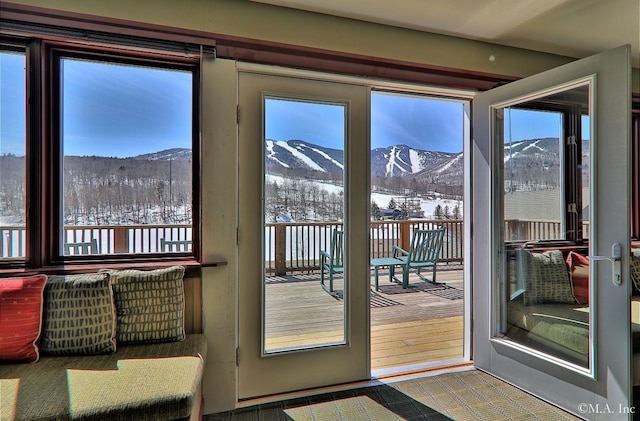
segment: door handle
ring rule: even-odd
[[[621,243],[614,243],[612,246],[611,256],[586,256],[591,260],[607,260],[612,262],[612,280],[615,286],[619,286],[622,284],[621,269]]]

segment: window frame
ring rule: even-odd
[[[200,57],[171,55],[153,51],[138,51],[116,46],[85,46],[70,42],[2,36],[0,48],[4,51],[20,51],[26,54],[27,103],[26,152],[25,160],[26,168],[26,251],[24,260],[0,261],[0,273],[30,272],[34,270],[56,273],[80,272],[101,267],[117,266],[155,267],[159,264],[182,264],[188,267],[200,265],[201,258],[200,183],[200,130],[201,126],[200,97]],[[93,60],[107,63],[137,65],[161,69],[187,71],[192,74],[192,103],[191,132],[192,164],[191,168],[192,184],[192,250],[188,252],[145,253],[131,254],[126,253],[77,256],[64,256],[61,249],[63,230],[62,206],[63,198],[62,172],[63,168],[60,95],[61,85],[60,63],[62,58],[73,58]]]
[[[570,135],[582,140],[582,127],[581,120],[583,115],[588,115],[589,111],[586,107],[541,101],[533,101],[525,108],[534,111],[545,111],[559,113],[562,117],[563,139],[559,139],[561,151],[561,166],[560,179],[563,186],[564,193],[561,198],[562,213],[564,222],[563,230],[565,234],[565,239],[538,240],[537,244],[541,246],[584,246],[589,240],[584,238],[582,226],[584,218],[582,211],[582,188],[581,163],[582,153],[581,142],[575,142],[576,153],[567,153],[569,146],[566,142]],[[569,210],[569,204],[574,204],[579,211],[574,213]]]

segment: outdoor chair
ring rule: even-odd
[[[188,252],[192,246],[192,240],[166,240],[161,237],[160,242],[161,252]]]
[[[404,263],[397,265],[403,268],[402,284],[403,288],[408,288],[409,274],[410,269],[416,269],[416,273],[421,280],[436,284],[436,268],[444,236],[445,230],[443,226],[442,228],[430,230],[415,230],[413,233],[409,250],[407,251],[397,246],[393,246],[393,257]],[[432,272],[432,279],[428,279],[419,272],[424,268],[430,268]],[[393,274],[395,266],[390,266],[391,276],[395,282],[400,282]]]
[[[343,232],[339,230],[333,230],[333,232],[329,252],[322,250],[320,251],[321,257],[321,285],[324,290],[330,293],[334,291],[333,286],[334,274],[342,274],[344,271],[343,248]],[[329,283],[328,288],[325,283],[325,270],[328,274]]]
[[[63,246],[65,255],[82,255],[99,254],[97,239],[93,238],[91,241],[85,242],[80,242],[64,243]]]

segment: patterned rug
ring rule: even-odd
[[[580,419],[523,391],[480,371],[472,369],[426,377],[353,389],[243,408],[233,411],[205,416],[204,421],[233,421],[266,420],[301,421],[312,420],[323,421],[342,420],[346,421],[441,420],[499,421],[504,420],[576,420]]]

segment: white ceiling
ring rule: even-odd
[[[633,47],[633,62],[635,67],[640,67],[640,0],[251,0],[258,2],[373,22],[429,32],[449,35],[580,58],[628,43]]]

